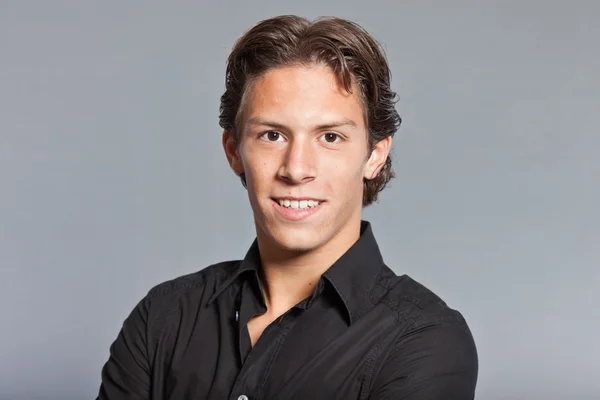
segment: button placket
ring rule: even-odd
[[[287,336],[288,332],[292,325],[281,326],[281,321],[274,321],[267,326],[250,352],[239,373],[231,395],[247,390],[256,391],[254,394],[256,399],[262,398],[262,394],[263,388],[267,381],[271,368],[284,341]],[[256,388],[252,389],[241,384],[244,380],[242,377],[247,374],[250,366],[256,357],[268,356],[267,365],[261,374],[261,381]],[[275,341],[274,346],[269,350],[269,354],[260,353],[265,345],[265,340],[271,336],[274,330],[280,330],[279,335],[270,339]],[[237,400],[251,400],[247,395],[243,394],[236,398],[232,397]],[[289,311],[282,316],[281,320],[285,319]]]

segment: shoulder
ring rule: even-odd
[[[397,314],[397,323],[393,342],[394,352],[405,355],[413,351],[429,354],[432,362],[436,365],[440,365],[441,360],[449,357],[455,359],[455,364],[464,366],[471,373],[470,377],[476,376],[478,360],[475,342],[471,331],[463,315],[457,310],[452,308],[434,292],[407,275],[397,276],[388,267],[384,267],[377,282],[381,289],[382,295],[379,300]]]
[[[384,268],[378,281],[380,296],[379,301],[397,314],[397,325],[386,338],[387,345],[380,358],[379,373],[374,377],[371,397],[375,399],[392,398],[430,399],[449,398],[473,399],[478,373],[478,358],[476,346],[468,325],[460,312],[450,307],[433,291],[406,275],[398,276]]]
[[[397,313],[399,324],[409,322],[413,324],[425,323],[433,321],[454,320],[464,323],[464,320],[460,312],[452,308],[439,296],[427,287],[413,279],[407,275],[396,275],[388,266],[384,266],[375,283],[375,289],[372,296],[372,301],[384,304]]]
[[[234,272],[239,265],[240,261],[225,261],[210,265],[196,272],[176,277],[158,284],[151,288],[139,303],[130,316],[139,316],[138,320],[145,324],[148,331],[158,338],[167,330],[172,328],[180,318],[193,315],[193,309],[204,307],[216,289],[223,282]]]
[[[240,260],[226,261],[213,264],[195,272],[179,276],[156,285],[149,290],[146,297],[150,302],[159,302],[166,299],[191,294],[195,292],[213,289],[228,278],[235,269],[239,266]]]

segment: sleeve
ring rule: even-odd
[[[457,312],[456,316],[446,317],[420,324],[401,336],[376,377],[369,400],[472,400],[474,396],[478,372],[478,355],[472,335],[463,317]]]
[[[141,300],[126,319],[116,339],[110,347],[109,359],[104,365],[101,372],[101,384],[97,400],[115,400],[126,399],[135,400],[150,399],[151,369],[148,355],[147,338],[147,327],[149,302],[148,296]]]

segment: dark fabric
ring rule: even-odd
[[[268,326],[252,349],[247,326],[248,320],[266,311],[259,278],[260,260],[256,240],[242,261],[223,262],[154,287],[129,315],[110,349],[110,356],[103,368],[98,400],[138,399],[208,400],[311,399],[396,399],[473,399],[478,370],[477,352],[470,330],[460,313],[450,308],[436,295],[406,275],[398,276],[384,264],[369,223],[362,221],[360,239],[322,276],[313,293]]]

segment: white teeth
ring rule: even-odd
[[[301,201],[296,200],[282,199],[283,200],[279,200],[279,202],[280,206],[288,208],[297,209],[305,209],[314,207],[318,206],[321,202],[314,200],[299,200]]]

